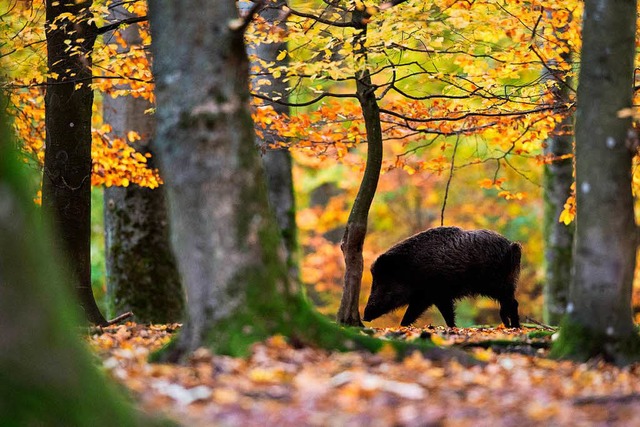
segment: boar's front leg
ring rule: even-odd
[[[518,302],[513,298],[508,298],[500,301],[500,316],[503,323],[505,327],[519,328],[520,326],[518,312]]]
[[[448,327],[455,327],[455,318],[454,305],[453,300],[447,300],[445,301],[441,301],[436,303],[436,307],[438,308],[442,315]]]
[[[410,303],[401,321],[401,326],[409,326],[419,318],[422,313],[428,309],[431,303],[427,303],[422,301],[415,301]]]

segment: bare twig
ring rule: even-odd
[[[142,22],[148,21],[148,17],[146,16],[138,16],[125,19],[112,23],[96,29],[95,32],[98,35],[104,34],[110,31],[116,30],[118,28],[123,25],[129,25],[137,23]]]
[[[444,215],[450,186],[453,176],[455,160],[455,157],[460,139],[460,135],[458,132],[457,136],[453,151],[450,170],[448,179],[446,185],[444,198],[441,211],[441,226],[445,225],[444,224]]]
[[[122,314],[106,322],[106,324],[100,326],[106,327],[104,326],[110,326],[115,324],[120,323],[125,320],[134,316],[133,312],[129,311]]]
[[[532,318],[528,316],[526,318],[526,322],[535,324],[536,325],[545,330],[552,331],[557,331],[557,328],[547,325]]]
[[[611,403],[631,403],[640,400],[640,393],[629,393],[631,394],[617,395],[591,396],[580,397],[573,400],[574,405],[604,404]]]

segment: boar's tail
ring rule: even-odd
[[[516,242],[510,245],[510,253],[507,257],[507,261],[510,267],[509,274],[507,279],[509,284],[513,284],[514,290],[519,278],[520,272],[521,259],[522,251],[522,247],[520,243]]]

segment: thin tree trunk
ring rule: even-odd
[[[570,195],[570,189],[573,182],[573,160],[570,156],[573,152],[573,137],[572,133],[573,115],[567,114],[561,122],[557,124],[554,134],[546,142],[544,153],[558,159],[545,166],[544,175],[544,200],[545,204],[544,217],[545,267],[544,308],[544,321],[548,324],[559,324],[565,312],[568,301],[570,283],[575,223],[567,225],[558,221],[567,199]],[[564,106],[569,100],[571,93],[567,74],[556,69],[556,75],[552,76],[557,84],[554,95],[559,106]],[[571,51],[562,55],[565,63],[571,64]],[[560,64],[549,64],[556,67]]]
[[[636,252],[636,235],[631,188],[631,162],[633,154],[626,141],[632,120],[618,116],[620,110],[632,107],[637,1],[599,0],[586,0],[583,27],[583,43],[578,93],[578,105],[576,125],[576,194],[577,209],[575,257],[569,304],[559,339],[554,345],[554,355],[582,359],[601,355],[607,360],[622,364],[638,359],[640,352],[640,342],[632,320],[631,294]]]
[[[363,272],[363,247],[367,231],[368,214],[376,191],[381,169],[383,154],[383,146],[379,107],[376,99],[375,92],[368,69],[363,69],[357,79],[357,93],[363,112],[367,136],[367,160],[362,181],[348,219],[341,245],[345,263],[345,277],[342,297],[336,320],[341,324],[353,326],[363,326],[359,312],[359,302],[362,276]],[[366,56],[364,44],[366,39],[366,24],[362,24],[361,29],[357,42],[361,45],[359,54],[364,55],[366,64]],[[358,19],[358,14],[354,13],[354,20]]]
[[[563,316],[567,307],[571,275],[573,238],[575,227],[574,223],[566,225],[558,220],[570,193],[570,188],[573,181],[573,164],[572,159],[568,158],[546,165],[544,173],[545,222],[545,260],[544,317],[545,323],[558,325]],[[544,154],[551,154],[557,157],[572,153],[572,137],[568,135],[562,135],[556,134],[548,139]],[[557,125],[563,128],[571,126],[572,116],[569,116]]]
[[[109,187],[104,190],[105,240],[105,253],[107,272],[107,293],[115,313],[132,311],[137,321],[143,323],[166,323],[180,321],[184,308],[184,296],[174,256],[170,247],[167,212],[165,200],[164,186],[155,189],[143,188],[135,184],[125,187]],[[144,113],[152,106],[146,99],[129,96],[120,96],[116,98],[105,96],[103,100],[104,121],[112,126],[112,136],[124,138],[131,129],[141,135],[141,140],[131,143],[139,152],[150,153],[155,123],[154,116]],[[141,46],[141,41],[136,24],[121,31],[122,36],[129,46]],[[122,5],[112,10],[112,19],[126,19],[129,15]],[[152,156],[148,167],[154,167]],[[110,32],[104,37],[112,37]]]
[[[62,0],[54,2],[49,0],[46,4],[48,67],[53,77],[49,77],[45,98],[46,130],[46,140],[42,196],[42,208],[52,217],[56,236],[56,247],[68,260],[75,290],[88,321],[97,324],[104,324],[105,320],[97,306],[92,292],[90,275],[91,143],[91,122],[93,95],[91,87],[91,53],[96,37],[95,27],[89,23],[91,1],[79,3],[73,0]],[[63,14],[71,13],[73,18],[58,19]],[[55,20],[56,26],[50,26]]]
[[[274,212],[281,232],[286,250],[287,263],[292,278],[297,279],[299,274],[298,255],[297,228],[295,218],[296,211],[292,172],[292,157],[288,148],[277,148],[269,147],[270,144],[277,144],[284,139],[269,127],[263,131],[263,138],[257,137],[257,144],[265,150],[262,158],[266,176],[269,201]],[[277,59],[278,54],[282,51],[287,49],[287,43],[284,41],[276,43],[263,43],[249,49],[249,53],[254,55],[268,63],[273,63],[277,66],[287,66],[288,58]],[[273,98],[280,97],[286,99],[288,92],[288,84],[284,81],[286,75],[277,78],[267,73],[256,78],[268,80],[271,84],[263,86],[269,90],[265,95]],[[277,22],[282,17],[281,7],[286,4],[286,0],[277,0],[259,14],[271,25]],[[266,103],[272,106],[277,113],[289,115],[289,107],[278,103]],[[277,24],[282,30],[286,32],[286,22],[282,21]]]

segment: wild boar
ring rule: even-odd
[[[404,305],[408,307],[401,322],[401,326],[407,326],[416,321],[421,314],[434,304],[438,308],[450,328],[455,326],[454,301],[468,296],[487,296],[500,302],[500,317],[505,327],[520,327],[515,290],[520,271],[521,246],[490,230],[466,230],[456,227],[435,227],[414,235],[398,243],[376,259],[371,268],[373,279],[371,294],[364,311],[363,321],[371,321]]]

